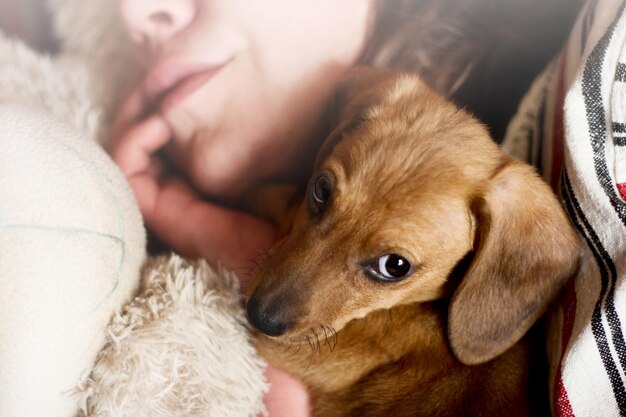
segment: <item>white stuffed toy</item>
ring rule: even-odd
[[[0,37],[0,295],[0,417],[150,416],[255,416],[265,411],[262,397],[267,388],[263,374],[264,364],[256,355],[248,337],[236,280],[226,273],[218,274],[203,263],[188,263],[174,256],[146,259],[144,226],[135,200],[121,173],[102,149],[113,110],[125,87],[129,43],[110,0],[53,0],[57,31],[62,41],[62,54],[53,58],[37,54],[19,42]]]

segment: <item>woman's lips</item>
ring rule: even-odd
[[[152,103],[163,111],[166,111],[174,107],[216,75],[229,61],[225,61],[217,64],[191,64],[187,65],[173,64],[163,64],[156,67],[148,74],[145,85],[145,91],[148,102]]]

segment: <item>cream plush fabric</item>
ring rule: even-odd
[[[240,417],[261,415],[265,410],[261,398],[266,384],[260,371],[265,366],[256,356],[242,328],[245,318],[241,306],[237,279],[226,273],[218,274],[204,262],[190,263],[175,257],[154,259],[144,267],[143,293],[126,307],[124,313],[115,317],[108,329],[107,344],[101,352],[90,378],[77,390],[83,408],[90,417],[113,417],[130,416],[137,417],[170,416],[198,417],[205,416]]]
[[[175,257],[152,259],[139,273],[146,259],[144,227],[135,200],[121,173],[98,144],[104,144],[114,107],[125,89],[132,56],[127,52],[128,43],[111,0],[51,0],[63,46],[60,56],[41,56],[20,43],[0,37],[0,285],[0,417],[74,417],[83,413],[89,416],[255,416],[264,411],[262,396],[267,387],[263,375],[264,363],[256,356],[248,338],[236,284],[227,274],[217,274],[203,264],[189,264]]]

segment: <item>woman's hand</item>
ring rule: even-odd
[[[221,265],[236,272],[252,267],[251,261],[273,243],[275,231],[271,225],[255,217],[204,201],[183,179],[168,171],[155,153],[169,142],[172,133],[168,125],[158,113],[145,117],[145,106],[142,93],[138,91],[129,97],[122,107],[111,134],[109,150],[112,157],[126,177],[134,193],[147,226],[167,246],[184,256],[204,258],[214,265]]]
[[[296,379],[284,371],[271,365],[269,365],[266,371],[266,376],[270,384],[270,391],[265,395],[264,401],[268,410],[270,417],[308,417],[310,413],[309,398],[304,386]]]
[[[168,172],[155,153],[167,144],[172,134],[164,120],[157,113],[144,118],[145,110],[142,95],[139,91],[129,97],[122,108],[112,130],[109,146],[110,154],[125,175],[134,193],[145,221],[154,234],[166,245],[184,256],[205,258],[213,265],[222,265],[236,272],[241,268],[249,269],[251,260],[270,247],[274,239],[274,227],[254,217],[206,202],[184,181]],[[270,365],[265,374],[272,387],[264,399],[271,417],[309,417],[308,395],[302,384],[283,371]],[[245,293],[247,280],[242,280],[242,289]]]

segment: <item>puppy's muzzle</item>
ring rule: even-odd
[[[289,309],[285,307],[283,302],[277,297],[268,300],[266,297],[263,297],[256,291],[246,303],[246,311],[249,322],[259,331],[269,336],[277,337],[282,335],[293,326],[289,316]]]

